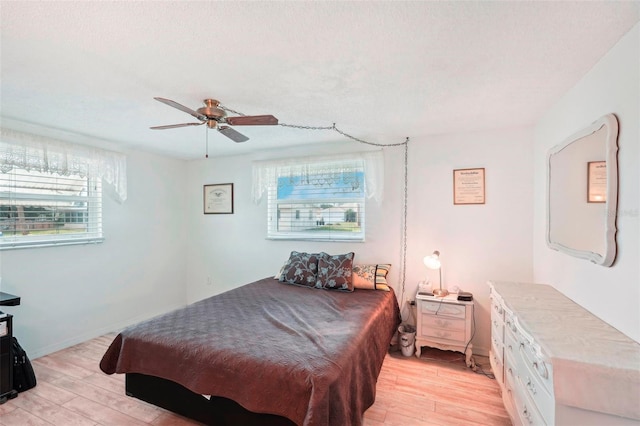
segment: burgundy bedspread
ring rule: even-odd
[[[99,367],[106,373],[140,373],[172,380],[197,393],[226,397],[234,400],[250,411],[280,415],[290,419],[299,425],[361,425],[363,412],[374,403],[376,382],[392,336],[399,323],[398,303],[393,292],[360,290],[350,293],[300,287],[280,283],[272,278],[265,278],[127,328],[116,337],[102,359]]]

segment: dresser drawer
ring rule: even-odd
[[[464,320],[466,316],[466,310],[464,305],[459,305],[447,303],[436,301],[421,301],[421,313],[446,317],[459,318]]]
[[[504,324],[501,319],[492,317],[491,322],[491,332],[492,340],[494,340],[498,341],[502,344],[504,340]]]
[[[491,300],[491,314],[492,320],[494,317],[503,320],[504,318],[504,310],[501,304],[492,297]]]
[[[549,394],[553,394],[553,386],[552,365],[540,358],[533,346],[526,339],[522,339],[519,349],[521,364],[521,368],[526,367],[531,374]]]
[[[505,329],[509,330],[516,335],[520,334],[519,333],[518,329],[512,314],[508,312],[505,312],[504,321],[505,325]]]
[[[501,354],[502,350],[497,350],[493,345],[490,351],[489,357],[491,368],[497,382],[499,383],[503,383],[504,366],[503,365],[502,358]]]
[[[522,362],[523,365],[520,370],[520,380],[522,384],[522,392],[527,394],[528,398],[535,403],[535,405],[542,416],[548,424],[552,424],[554,419],[555,405],[553,394],[551,392],[543,383],[541,377],[536,369],[534,364],[527,362],[523,357]]]
[[[538,409],[527,393],[522,390],[524,386],[520,379],[516,377],[516,382],[513,393],[514,397],[514,402],[516,414],[518,417],[522,425],[541,425],[554,424],[552,423],[546,423],[543,417]]]
[[[503,350],[504,346],[501,340],[500,340],[492,333],[491,339],[492,339],[491,343],[492,349],[491,349],[495,354],[495,356],[499,359],[502,364],[503,362]]]
[[[508,357],[512,362],[512,366],[516,372],[520,369],[520,364],[519,360],[521,356],[519,352],[520,343],[520,339],[509,329],[505,329],[505,339],[504,344],[505,358]]]
[[[510,362],[504,366],[504,381],[506,388],[513,390],[515,386],[516,380],[517,379],[516,372]]]

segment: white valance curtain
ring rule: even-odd
[[[365,194],[367,198],[373,198],[380,204],[383,198],[384,188],[384,156],[382,150],[373,151],[321,156],[314,156],[258,161],[253,162],[252,198],[254,202],[258,203],[267,189],[275,183],[279,177],[288,176],[298,176],[307,177],[331,173],[352,173],[356,170],[365,170]]]
[[[76,175],[83,177],[101,178],[104,182],[112,187],[115,199],[119,202],[125,201],[127,197],[126,155],[119,153],[83,145],[69,143],[41,136],[24,133],[0,127],[0,172],[7,173],[15,167],[31,171],[59,174],[63,176]]]

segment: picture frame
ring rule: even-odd
[[[606,203],[607,185],[607,161],[593,161],[587,163],[587,203]]]
[[[485,168],[470,168],[466,169],[453,169],[453,197],[454,205],[485,204]]]
[[[204,214],[234,214],[234,198],[233,183],[224,183],[222,184],[208,184],[203,186],[203,194]]]

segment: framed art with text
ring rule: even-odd
[[[587,203],[606,203],[607,179],[607,172],[606,161],[595,161],[593,162],[588,162],[587,183],[588,190],[587,191]]]
[[[233,183],[226,183],[222,184],[214,184],[204,185],[204,214],[233,214]]]
[[[475,204],[485,204],[485,168],[474,168],[472,169],[457,169],[453,171],[453,177],[454,191],[453,195],[454,199],[454,205]]]

